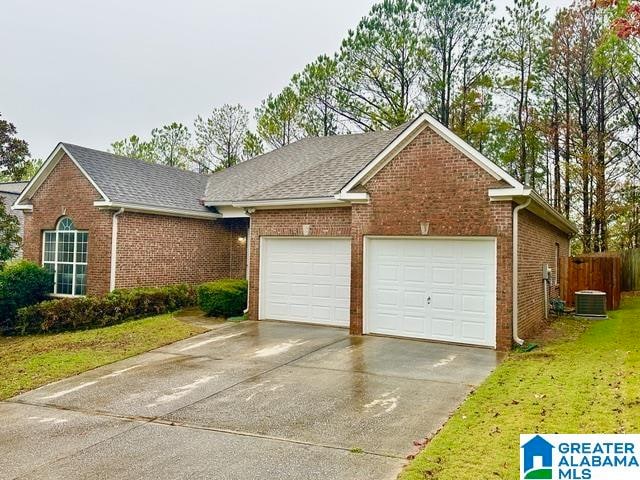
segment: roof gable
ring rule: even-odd
[[[523,185],[501,168],[432,117],[426,113],[418,117],[399,135],[390,143],[370,162],[347,182],[341,189],[341,194],[347,194],[359,185],[364,184],[374,176],[425,129],[429,127],[441,137],[492,176],[497,180],[502,180],[512,187],[521,189]]]
[[[213,214],[199,202],[205,189],[208,176],[161,165],[147,163],[143,161],[66,143],[59,143],[16,202],[16,208],[28,208],[27,201],[32,197],[62,158],[66,154],[100,194],[99,206],[134,205],[142,207],[169,209],[177,213],[182,212],[209,215]]]

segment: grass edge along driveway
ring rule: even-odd
[[[640,297],[624,297],[620,310],[610,312],[607,320],[582,320],[567,318],[555,321],[543,340],[543,347],[528,353],[512,353],[465,402],[427,446],[409,465],[400,476],[400,480],[422,480],[426,479],[453,480],[478,478],[519,479],[519,433],[640,433]]]
[[[206,329],[179,321],[171,314],[164,314],[102,328],[55,334],[8,337],[0,337],[0,401],[23,392],[97,367],[130,357],[206,331]]]

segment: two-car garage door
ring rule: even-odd
[[[447,239],[387,237],[365,239],[364,312],[364,332],[488,346],[495,346],[496,256],[494,239],[474,238]],[[322,238],[291,238],[263,237],[260,260],[260,318],[349,327],[351,248],[350,239]]]

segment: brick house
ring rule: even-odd
[[[248,310],[250,318],[313,323],[350,328],[352,334],[381,334],[507,349],[542,326],[545,316],[545,287],[549,296],[557,296],[557,266],[560,258],[569,254],[569,239],[576,228],[538,196],[426,114],[390,131],[305,139],[208,176],[150,164],[68,144],[59,144],[13,207],[25,213],[25,256],[56,272],[56,295],[99,294],[115,288],[183,282],[196,283],[217,278],[249,276]],[[545,265],[552,269],[547,281],[542,278]]]

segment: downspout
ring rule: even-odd
[[[249,219],[247,230],[246,245],[246,270],[245,275],[247,282],[249,282],[250,276],[250,263],[251,241],[251,215],[254,210],[252,209],[245,209]],[[247,296],[247,304],[245,309],[242,313],[247,314],[249,310],[249,300],[250,296],[248,289]]]
[[[521,346],[526,342],[518,336],[518,215],[519,211],[528,207],[531,202],[531,197],[526,202],[515,207],[513,211],[512,232],[512,313],[512,322],[513,338],[514,342]]]
[[[110,280],[110,291],[115,290],[116,282],[116,271],[117,249],[118,225],[118,216],[124,212],[124,208],[121,208],[112,214],[112,227],[111,250]]]

